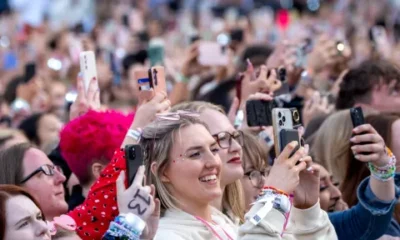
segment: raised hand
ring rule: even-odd
[[[266,181],[265,185],[279,189],[289,194],[293,192],[300,182],[299,173],[307,168],[307,163],[311,162],[311,157],[306,156],[306,151],[302,146],[292,157],[288,158],[294,150],[298,144],[297,142],[291,142],[286,146],[282,152],[275,161],[271,169]]]
[[[330,104],[329,105],[328,99],[326,96],[322,97],[320,96],[319,92],[315,92],[312,98],[306,101],[302,112],[303,122],[304,126],[307,126],[310,121],[314,118],[330,114],[334,109],[334,105]]]
[[[354,144],[351,148],[356,159],[363,162],[370,162],[376,166],[384,166],[388,164],[390,159],[386,152],[386,146],[384,140],[370,124],[364,124],[353,129],[353,133],[357,135],[353,137],[349,140]]]
[[[88,90],[86,93],[84,86],[83,79],[80,75],[77,78],[77,86],[78,94],[76,99],[72,105],[71,104],[70,113],[70,120],[72,120],[84,114],[90,110],[90,109],[93,110],[98,111],[101,109],[100,96],[100,91],[98,87],[98,80],[95,78],[92,79],[89,84]]]
[[[149,101],[142,101],[141,105],[138,108],[136,112],[134,121],[132,129],[143,128],[152,121],[155,117],[157,113],[161,113],[169,110],[171,103],[169,99],[168,101],[167,94],[164,92],[159,92],[155,94],[155,96]],[[139,95],[140,94],[147,94],[153,90],[149,91],[140,91]]]
[[[145,221],[153,214],[156,206],[154,199],[154,186],[143,186],[143,181],[145,169],[144,166],[140,166],[136,174],[135,178],[132,184],[126,190],[125,183],[125,172],[122,170],[116,182],[117,186],[117,196],[118,208],[120,213],[132,213],[136,215]],[[151,192],[153,187],[153,193]]]

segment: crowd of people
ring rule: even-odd
[[[395,0],[213,0],[115,0],[111,1],[69,0],[9,0],[0,2],[0,240],[74,239],[217,240],[298,239],[311,240],[383,240],[400,239],[400,164],[395,159],[400,156],[400,66],[400,2]],[[153,84],[146,88],[141,76],[155,66],[164,67],[165,79],[154,79],[166,83],[163,91]],[[80,53],[94,51],[97,76],[89,81],[83,76]],[[276,109],[289,110],[294,138],[284,144],[279,127],[285,125],[285,115],[275,122]],[[249,106],[255,102],[267,107],[261,124],[253,125]],[[355,111],[363,122],[355,126]]]

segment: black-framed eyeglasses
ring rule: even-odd
[[[46,175],[49,176],[53,176],[55,175],[55,171],[56,169],[59,173],[63,173],[62,168],[58,166],[46,164],[41,166],[26,177],[21,181],[21,185],[22,184],[26,182],[34,176],[39,173],[42,172]]]
[[[230,148],[232,144],[232,140],[234,140],[241,146],[243,146],[244,142],[243,137],[243,132],[241,131],[236,131],[232,133],[232,134],[228,132],[221,132],[217,134],[213,135],[213,136],[216,140],[220,148],[224,149],[228,149]]]
[[[265,171],[251,170],[253,171],[246,172],[244,175],[248,177],[254,187],[259,187],[264,185],[264,182],[268,173],[269,172]]]

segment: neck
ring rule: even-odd
[[[222,193],[220,197],[217,198],[211,202],[211,205],[217,209],[222,212],[223,210],[223,198],[225,187],[226,186],[222,186],[221,189]]]
[[[211,205],[209,204],[199,204],[195,202],[189,202],[191,203],[186,203],[179,205],[179,208],[185,212],[190,214],[196,217],[199,217],[205,220],[210,222],[212,221],[211,214]]]

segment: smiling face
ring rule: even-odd
[[[221,176],[221,186],[224,187],[235,182],[236,180],[241,179],[244,173],[242,166],[242,148],[237,141],[232,139],[232,143],[230,147],[226,149],[220,149],[219,153],[223,166]],[[207,109],[202,112],[200,116],[200,120],[206,123],[210,131],[211,135],[215,135],[222,132],[226,132],[232,134],[236,131],[232,125],[227,117],[223,114],[215,110]]]
[[[47,225],[43,219],[42,213],[32,200],[25,196],[20,195],[18,196],[12,197],[6,201],[5,207],[6,213],[6,227],[5,236],[4,240],[24,239],[35,240],[50,240],[50,234]]]
[[[209,203],[222,195],[220,184],[220,175],[221,161],[218,155],[219,149],[216,142],[205,127],[199,124],[194,124],[180,129],[174,136],[174,143],[169,155],[169,161],[160,179],[174,198],[178,200],[178,206],[185,208],[184,206],[190,206],[194,204],[208,205]]]
[[[54,176],[48,176],[41,172],[36,174],[25,183],[23,185],[37,200],[41,207],[47,219],[52,219],[56,216],[66,213],[68,209],[68,206],[64,198],[64,192],[63,183],[66,179],[64,175],[56,170]],[[42,151],[34,148],[29,148],[26,152],[24,156],[23,163],[23,178],[27,177],[28,175],[32,173],[41,166],[46,164],[53,165],[53,164]]]

